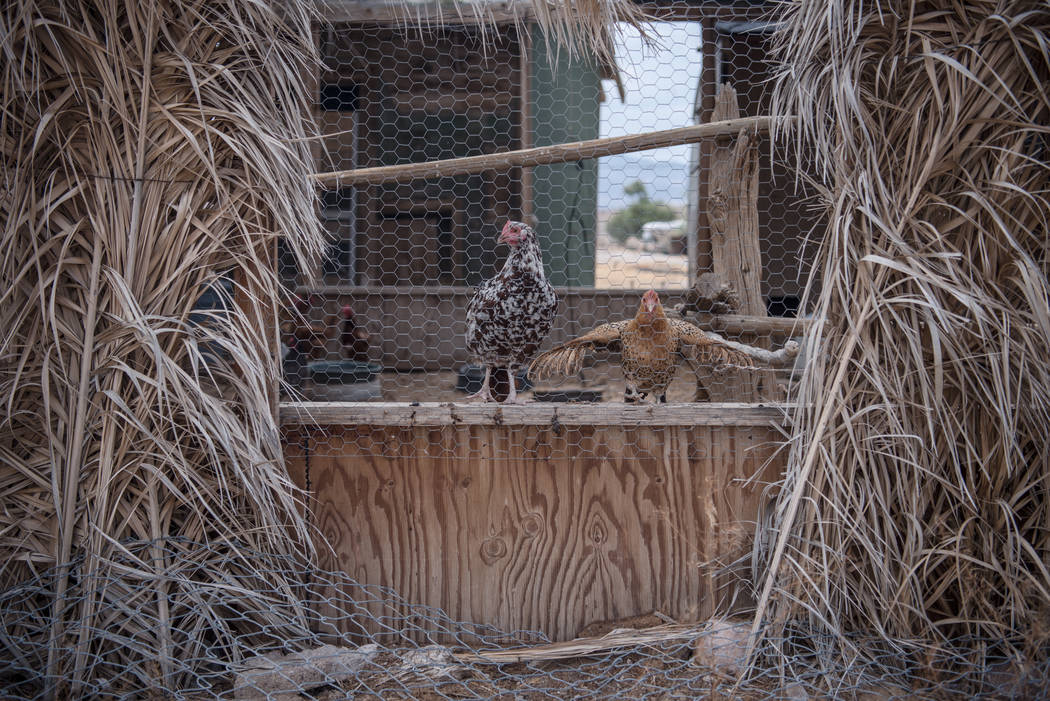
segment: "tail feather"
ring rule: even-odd
[[[578,373],[582,367],[583,358],[590,349],[588,345],[566,344],[546,352],[537,357],[529,366],[529,376],[536,379],[544,379],[559,375],[572,375]]]

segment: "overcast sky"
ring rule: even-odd
[[[636,31],[627,30],[617,44],[617,57],[626,92],[626,101],[621,101],[614,81],[604,81],[606,100],[600,107],[600,136],[607,137],[674,128],[692,124],[692,107],[702,63],[700,52],[700,27],[698,23],[668,22],[653,25],[660,41],[657,47],[647,48]],[[599,209],[620,209],[634,200],[623,193],[623,188],[635,180],[642,180],[652,198],[679,205],[686,202],[690,147],[686,145],[599,159]]]
[[[699,24],[690,22],[664,22],[653,24],[661,45],[655,48],[646,48],[637,32],[631,29],[624,32],[617,44],[617,57],[626,90],[626,101],[621,103],[614,81],[604,81],[606,100],[601,106],[601,137],[612,136],[692,125],[692,107],[701,67]],[[688,160],[689,146],[646,152],[651,157]]]

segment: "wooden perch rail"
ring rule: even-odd
[[[489,170],[503,170],[520,166],[525,167],[568,162],[692,143],[720,136],[735,136],[742,131],[768,131],[773,121],[772,116],[738,118],[660,131],[517,150],[508,152],[426,162],[356,169],[314,174],[313,179],[320,185],[339,185],[343,186],[407,181],[422,178],[433,178],[481,172]]]
[[[466,403],[309,402],[280,404],[280,420],[283,427],[305,426],[386,425],[407,427],[422,426],[498,425],[507,426],[761,426],[781,425],[786,420],[788,405],[775,403],[763,404],[631,404],[609,403],[590,404],[556,403],[534,403],[517,405]]]
[[[812,323],[811,319],[776,317],[762,317],[750,315],[728,314],[694,313],[682,313],[684,318],[706,330],[713,330],[733,335],[752,334],[763,336],[784,337],[805,335]]]
[[[725,344],[731,348],[747,355],[762,364],[775,367],[784,367],[792,364],[800,351],[800,345],[794,341],[789,341],[779,350],[773,351],[729,340],[716,333],[704,331],[705,335]]]

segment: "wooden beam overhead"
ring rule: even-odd
[[[494,170],[504,170],[518,166],[524,167],[569,162],[698,142],[723,136],[735,136],[742,131],[768,131],[775,118],[768,116],[746,117],[653,132],[606,138],[445,160],[319,173],[313,175],[314,181],[323,186],[373,184],[435,178]]]
[[[649,18],[655,21],[699,21],[712,18],[721,19],[758,21],[769,16],[775,6],[773,3],[758,4],[754,3],[719,3],[685,4],[677,0],[664,0],[660,2],[646,2],[640,4]]]

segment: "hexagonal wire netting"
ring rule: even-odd
[[[704,328],[762,348],[780,347],[791,328],[806,281],[804,242],[818,221],[808,210],[785,155],[773,152],[764,131],[750,131],[757,182],[736,166],[734,137],[524,168],[498,165],[486,170],[431,178],[347,185],[328,180],[320,215],[333,240],[316,285],[286,262],[280,271],[299,299],[283,321],[282,342],[290,399],[359,401],[461,401],[479,388],[484,368],[466,340],[468,306],[476,287],[500,272],[511,248],[496,241],[507,220],[526,222],[536,230],[545,276],[559,297],[554,321],[529,359],[605,323],[633,318],[645,291],[654,288],[668,312],[697,299],[687,293],[699,279],[729,286],[734,294],[718,310],[748,317],[774,317],[773,323],[757,322],[758,334],[741,334],[741,324],[705,324]],[[411,27],[364,11],[319,29],[318,46],[326,67],[318,77],[318,119],[326,136],[317,146],[318,171],[337,171],[459,158],[689,126],[732,116],[759,116],[768,112],[768,7],[733,8],[714,5],[663,5],[666,21],[655,23],[651,45],[629,30],[616,41],[616,66],[579,58],[508,20],[494,27],[430,22]],[[684,363],[665,394],[668,402],[773,400],[783,398],[791,370],[746,372],[699,363],[699,374]],[[621,402],[626,385],[617,354],[597,347],[578,372],[530,380],[525,362],[516,369],[516,386],[537,401]],[[721,85],[731,86],[735,98],[715,107]]]
[[[313,517],[335,549],[321,564],[461,618],[568,640],[596,622],[655,610],[670,620],[686,620],[745,605],[747,556],[764,486],[776,478],[779,410],[755,405],[783,400],[794,369],[790,358],[771,367],[722,349],[723,339],[765,351],[779,349],[798,332],[807,236],[817,224],[785,155],[773,149],[765,130],[751,123],[693,143],[589,157],[573,152],[559,161],[525,167],[497,158],[511,151],[672,129],[768,113],[770,7],[716,4],[664,4],[648,41],[627,28],[615,41],[616,64],[580,57],[545,40],[534,24],[507,17],[493,27],[446,19],[407,24],[378,10],[349,13],[320,27],[316,41],[325,66],[317,78],[318,172],[334,172],[496,154],[487,166],[410,179],[328,179],[319,214],[333,241],[317,280],[285,264],[280,271],[296,297],[281,325],[290,468],[314,497]],[[534,230],[544,276],[557,298],[556,309],[544,320],[542,282],[519,287],[498,280],[507,260],[527,246],[506,244],[506,222],[521,222]],[[495,296],[524,311],[525,336],[471,305],[478,288],[494,277]],[[572,363],[530,369],[531,360],[598,327],[600,338]],[[652,288],[670,320],[696,324],[661,332],[639,315]],[[494,360],[467,331],[479,327],[519,353],[514,360]],[[635,364],[662,366],[664,379],[647,385],[624,358],[641,345],[645,351]],[[518,405],[464,401],[483,386],[488,368],[495,400],[508,399],[510,374]],[[504,593],[534,567],[536,598]],[[293,402],[370,402],[325,409],[296,409]],[[569,553],[551,566],[536,564],[557,551]],[[717,490],[702,503],[692,498],[706,486]],[[558,590],[562,580],[580,591],[577,597]]]
[[[317,76],[317,172],[343,171],[496,154],[484,167],[400,180],[330,179],[319,209],[332,246],[315,279],[279,260],[294,303],[279,322],[286,383],[281,411],[289,472],[307,496],[320,561],[247,551],[240,543],[179,538],[121,543],[121,569],[100,569],[86,557],[0,593],[5,649],[18,652],[0,662],[0,695],[12,698],[458,699],[465,698],[942,698],[964,688],[993,696],[1038,697],[1050,683],[1050,663],[1019,671],[1011,658],[962,680],[951,640],[933,651],[917,643],[826,639],[801,629],[767,641],[740,682],[754,597],[753,545],[763,537],[769,486],[781,478],[784,400],[797,368],[789,352],[764,365],[762,352],[783,349],[802,329],[807,237],[821,230],[786,155],[751,125],[685,145],[601,155],[576,152],[557,162],[522,167],[497,157],[506,152],[765,115],[768,110],[770,4],[660,3],[651,45],[627,29],[616,41],[616,65],[587,61],[547,42],[528,19],[484,26],[464,20],[405,25],[376,2],[334,2],[315,36],[326,68]],[[532,331],[531,345],[513,362],[493,360],[467,331],[490,321],[471,299],[522,245],[521,225],[534,229],[545,276],[558,300],[548,324],[538,312],[491,334],[496,340]],[[102,601],[131,626],[72,630],[62,641],[48,639],[53,611]],[[611,321],[577,365],[551,362],[546,373],[529,373],[532,359]],[[488,361],[495,399],[510,399],[510,376],[521,404],[463,402],[483,384]],[[48,676],[36,660],[74,659],[82,684]],[[638,346],[667,372],[646,386]],[[518,312],[538,302],[513,285],[502,297]],[[674,334],[662,327],[649,289],[657,291]],[[145,588],[139,578],[164,562],[164,578]],[[165,656],[150,659],[155,631],[162,631]],[[163,591],[164,621],[156,618],[153,596]],[[69,575],[71,589],[57,596],[55,579]]]
[[[766,131],[751,123],[702,140],[650,150],[575,151],[554,162],[525,167],[498,157],[510,151],[640,134],[768,113],[770,5],[662,4],[648,42],[628,28],[615,40],[616,65],[582,58],[545,40],[534,22],[515,23],[511,13],[493,27],[448,19],[409,24],[364,6],[320,26],[316,39],[325,66],[317,78],[318,172],[335,172],[491,155],[483,169],[444,170],[438,175],[380,179],[360,174],[325,180],[320,216],[333,241],[315,281],[282,260],[281,273],[295,297],[280,326],[286,385],[282,414],[292,475],[311,495],[312,518],[330,544],[319,565],[442,616],[383,617],[386,604],[373,597],[352,606],[368,615],[328,623],[356,640],[381,641],[394,628],[402,639],[456,645],[473,636],[466,624],[436,625],[444,616],[539,641],[601,636],[613,629],[698,623],[716,614],[744,613],[752,599],[749,553],[767,485],[779,478],[782,410],[795,367],[790,355],[769,366],[754,358],[799,336],[807,237],[818,225],[786,155],[772,147]],[[558,683],[554,695],[632,696],[712,686],[680,666],[690,644],[645,648],[664,663],[637,666],[602,693],[601,664],[580,667],[577,682]],[[515,222],[533,229],[546,283],[498,282],[506,261],[524,251]],[[594,329],[600,336],[571,362],[530,363]],[[510,301],[517,327],[472,299],[493,278],[490,297]],[[656,292],[671,326],[656,325],[650,288]],[[494,402],[466,401],[483,388],[488,369]],[[323,594],[346,602],[347,588],[316,582]],[[543,312],[545,283],[558,299],[553,314]],[[636,679],[668,676],[643,694]],[[523,687],[537,694],[559,674],[546,670],[543,684]],[[515,359],[493,358],[492,347],[501,345]]]
[[[19,655],[0,661],[0,689],[5,699],[237,699],[259,701],[414,699],[621,699],[720,698],[749,700],[832,698],[877,700],[963,697],[958,687],[967,660],[955,658],[949,641],[939,650],[883,645],[872,648],[863,638],[838,640],[791,628],[784,638],[767,640],[772,654],[761,654],[747,679],[737,682],[744,655],[747,624],[733,621],[663,624],[655,614],[594,625],[582,640],[551,644],[541,632],[497,627],[455,619],[440,609],[408,602],[393,588],[360,582],[344,573],[312,569],[298,559],[248,551],[236,544],[169,539],[131,544],[117,561],[133,572],[156,557],[165,558],[170,620],[159,621],[140,587],[106,567],[96,571],[84,558],[70,563],[80,594],[109,602],[122,616],[171,631],[169,653],[163,659],[135,658],[138,663],[119,662],[125,655],[83,655],[80,684],[48,678],[28,661],[47,657],[50,597],[60,572],[53,569],[0,594],[4,635],[23,640]],[[1008,657],[993,659],[990,667],[970,682],[965,698],[1044,698],[1050,672],[1047,659],[1019,672]],[[103,652],[149,649],[153,630],[146,628],[134,635],[100,628],[85,631]],[[58,656],[77,656],[75,637],[55,649]],[[244,572],[245,557],[268,563],[266,571]],[[291,591],[273,591],[272,575],[291,585]],[[905,653],[925,655],[921,669],[909,663]],[[867,656],[856,656],[854,645],[869,645]],[[200,562],[212,563],[213,569],[202,573]]]

